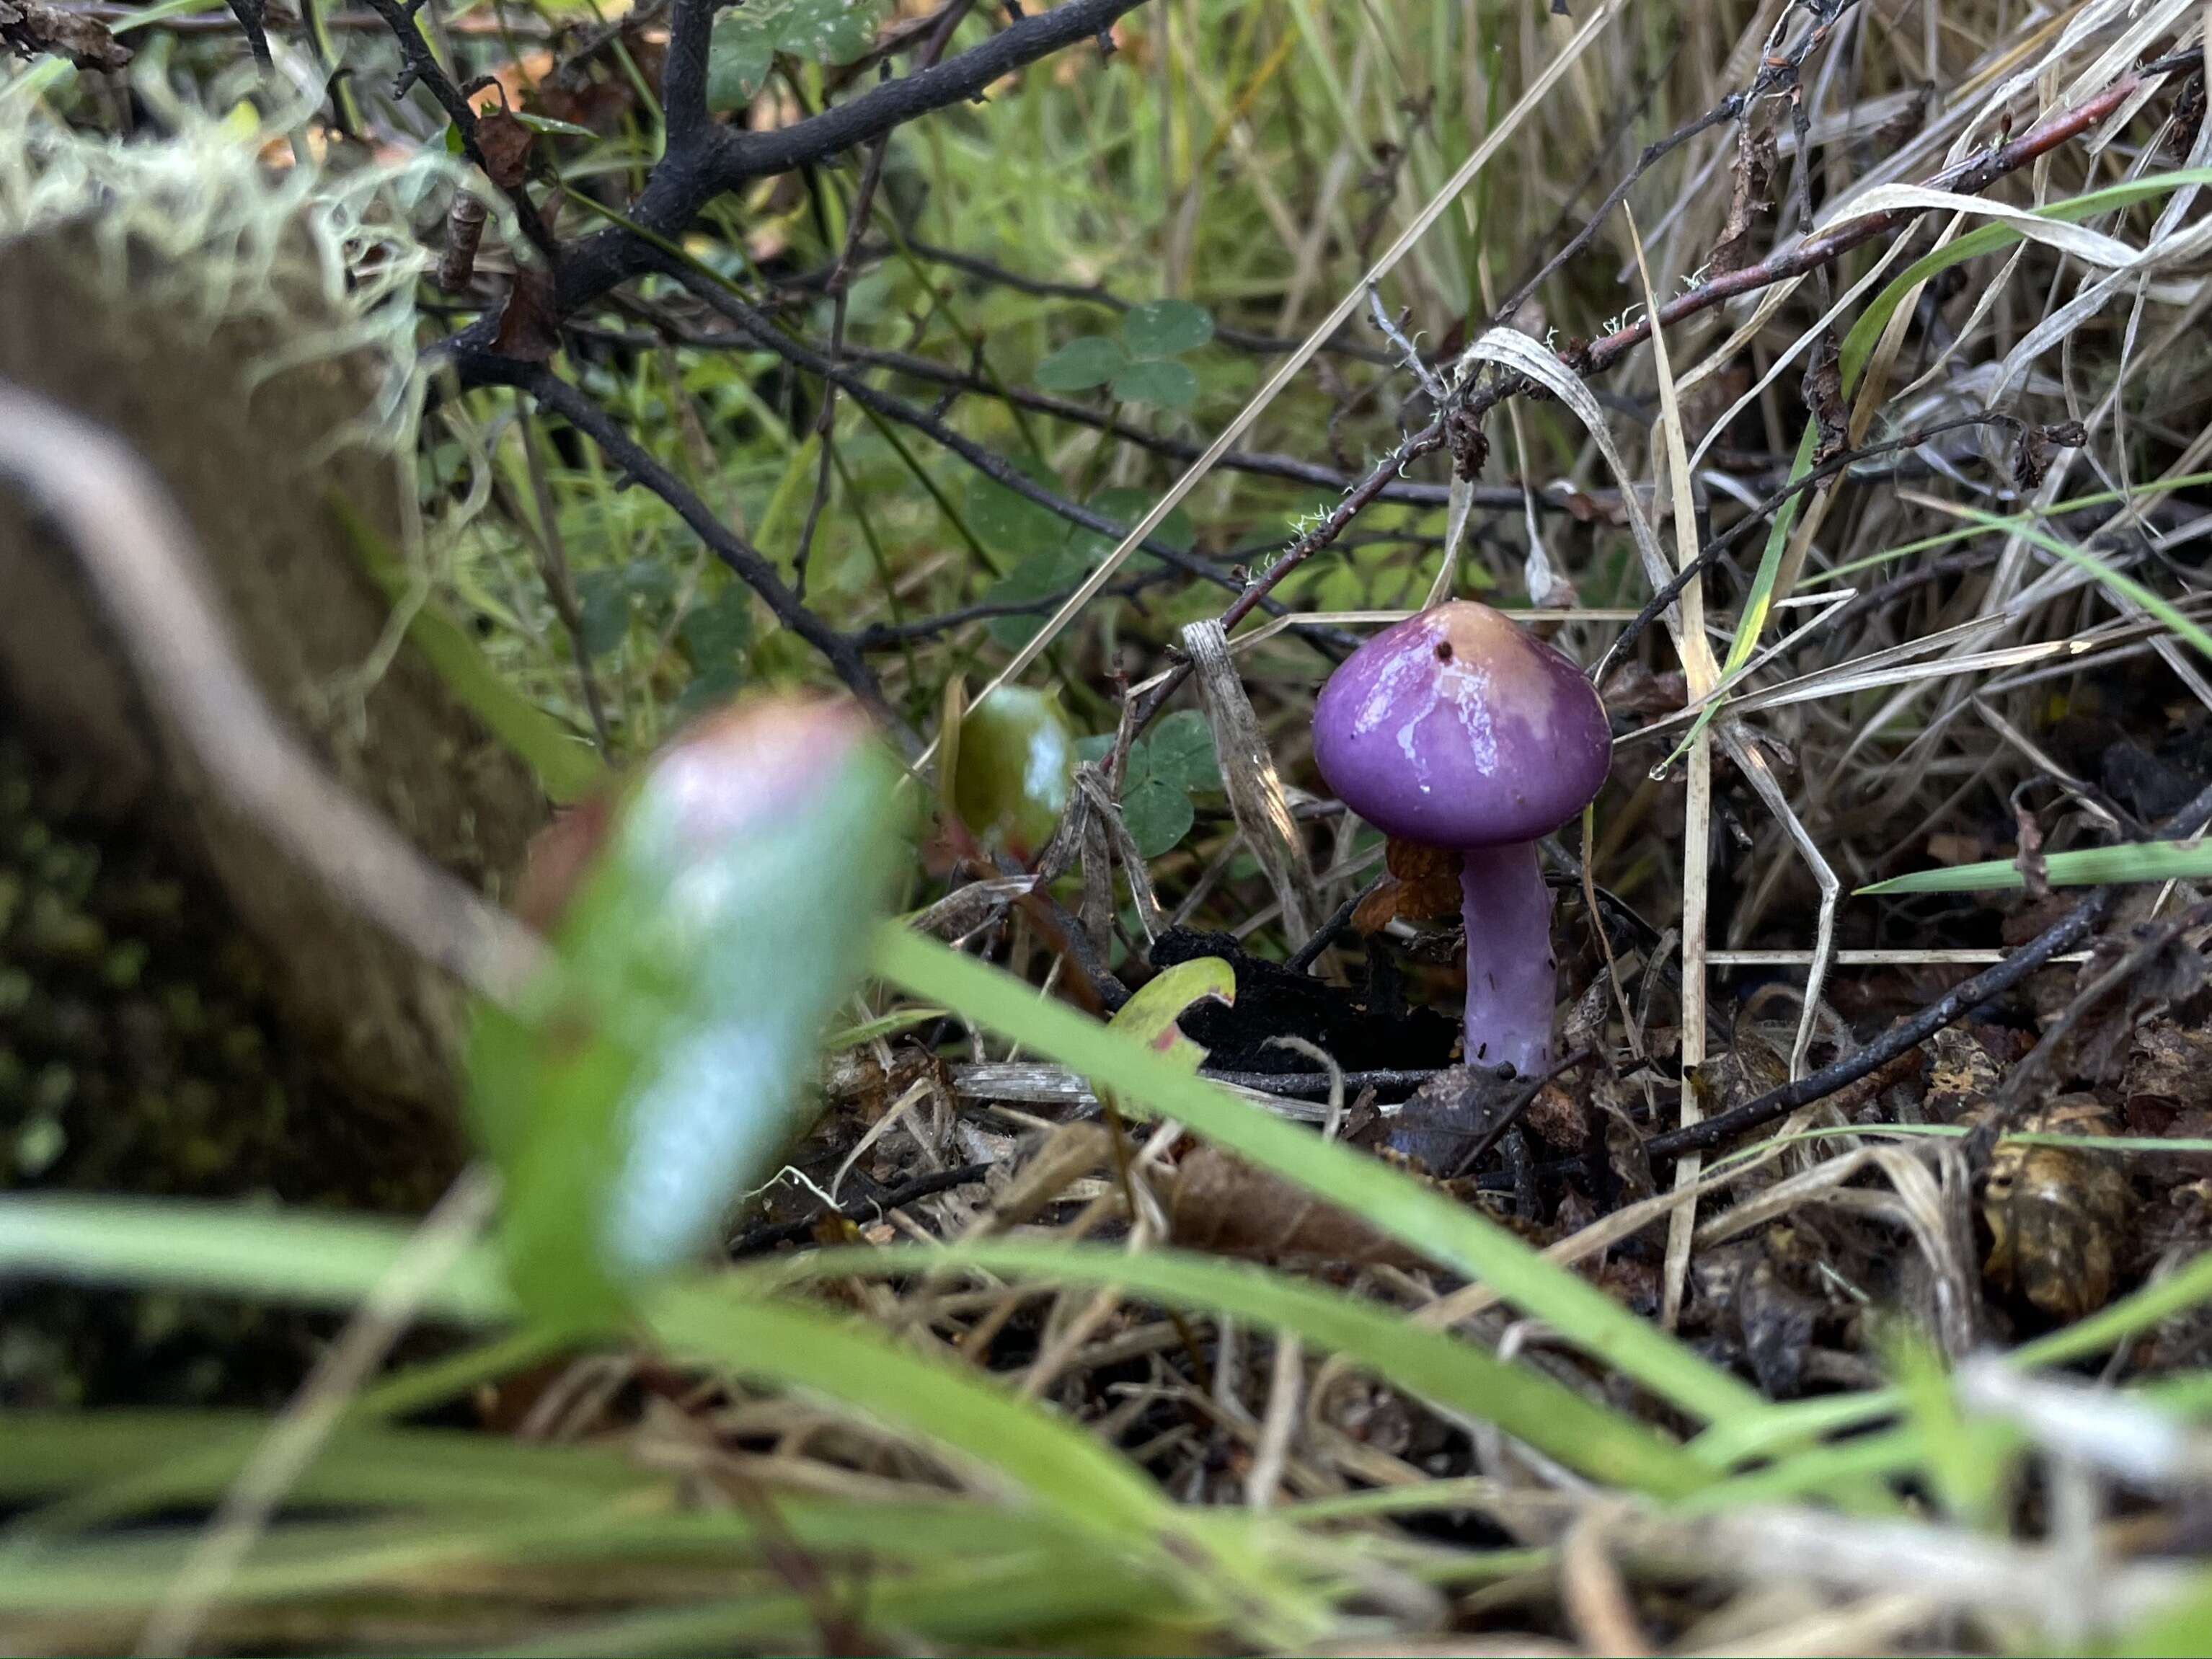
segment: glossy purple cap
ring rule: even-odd
[[[1392,837],[1443,847],[1478,847],[1534,841],[1572,818],[1597,793],[1609,772],[1610,732],[1600,696],[1570,659],[1487,605],[1454,600],[1399,623],[1370,639],[1335,672],[1316,700],[1313,724],[1315,757],[1323,776],[1351,810]]]

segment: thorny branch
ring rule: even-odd
[[[401,50],[404,68],[394,92],[402,96],[411,86],[419,84],[432,95],[459,135],[465,155],[489,178],[496,178],[495,170],[480,145],[477,118],[464,90],[456,85],[440,64],[417,21],[423,0],[367,0],[368,3],[391,29]],[[557,264],[562,255],[550,230],[521,184],[501,186],[526,237],[550,264]]]

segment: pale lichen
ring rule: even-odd
[[[219,87],[201,103],[179,95],[167,72],[167,52],[154,47],[140,53],[131,80],[161,136],[120,138],[76,130],[56,117],[53,104],[70,70],[51,59],[0,90],[0,240],[80,224],[93,240],[103,300],[118,307],[157,309],[173,322],[208,328],[264,319],[270,346],[248,367],[248,384],[301,364],[352,356],[374,365],[374,393],[337,438],[399,453],[413,446],[424,388],[414,292],[434,261],[413,228],[432,192],[453,188],[461,172],[447,156],[426,147],[399,161],[363,161],[334,149],[321,157],[307,136],[316,107],[313,77],[274,76],[257,85],[263,110]]]

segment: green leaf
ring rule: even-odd
[[[741,4],[721,11],[715,18],[710,35],[707,95],[709,110],[718,112],[734,111],[747,105],[765,82],[775,51],[774,37],[760,8]]]
[[[861,56],[872,46],[884,9],[883,0],[786,0],[769,12],[775,50],[805,61],[832,65],[845,64]]]
[[[631,592],[623,572],[612,568],[585,572],[575,582],[579,641],[586,655],[596,660],[617,648],[626,636],[631,620]]]
[[[1130,356],[1138,358],[1165,358],[1176,356],[1205,345],[1214,335],[1214,322],[1208,310],[1200,306],[1180,300],[1159,300],[1135,307],[1124,316],[1121,329],[1123,341]]]
[[[1107,336],[1080,336],[1051,355],[1038,366],[1034,377],[1036,386],[1051,392],[1074,392],[1104,385],[1128,365],[1128,359],[1120,343]]]
[[[1212,735],[1203,714],[1193,709],[1171,714],[1158,722],[1149,742],[1152,775],[1179,784],[1189,790],[1220,789],[1223,782]]]
[[[963,516],[974,535],[992,549],[1020,559],[1041,553],[1059,554],[1067,546],[1069,524],[1046,507],[981,473],[970,473],[966,488]],[[1044,489],[1059,494],[1061,482],[1042,463],[1025,458],[1012,463],[1018,471]]]
[[[1204,1000],[1234,1004],[1236,987],[1233,967],[1221,957],[1204,957],[1174,964],[1140,987],[1109,1021],[1111,1030],[1146,1045],[1194,1073],[1207,1052],[1181,1032],[1178,1022],[1189,1007]]]
[[[746,684],[744,675],[732,663],[722,662],[696,674],[668,709],[671,729],[682,726],[714,708],[731,702],[743,692]]]
[[[1148,360],[1133,362],[1113,377],[1110,388],[1114,396],[1122,401],[1146,404],[1176,410],[1187,408],[1195,400],[1199,385],[1194,373],[1179,362]]]
[[[1170,851],[1188,833],[1194,820],[1189,796],[1182,786],[1152,777],[1125,791],[1121,805],[1124,821],[1140,854],[1148,860]]]
[[[2204,879],[2212,876],[2212,846],[2199,839],[2183,842],[2135,842],[2049,854],[2044,860],[2046,878],[2052,887]],[[2019,890],[2025,884],[2016,863],[2001,859],[1911,873],[1857,889],[1862,895],[1926,893]]]
[[[1121,783],[1125,792],[1138,787],[1152,776],[1152,770],[1150,750],[1146,739],[1133,738],[1124,757]],[[1106,740],[1110,748],[1111,738]]]
[[[515,111],[515,118],[529,130],[541,133],[582,137],[589,139],[598,137],[589,128],[540,114]]]
[[[886,925],[875,936],[873,966],[886,981],[1031,1048],[1113,1091],[1122,1107],[1176,1120],[1197,1134],[1324,1198],[1441,1266],[1490,1285],[1507,1301],[1692,1417],[1709,1421],[1759,1410],[1765,1403],[1755,1391],[1579,1277],[1448,1195],[1358,1151],[1331,1142],[1188,1074],[1066,1005],[1042,999],[1023,981],[895,925]]]
[[[552,931],[556,960],[514,1009],[481,1008],[469,1060],[473,1122],[506,1179],[502,1241],[516,1294],[538,1321],[564,1328],[588,1328],[617,1320],[635,1285],[695,1259],[737,1195],[763,1181],[806,1118],[821,1032],[855,980],[865,941],[897,867],[896,767],[848,712],[779,700],[732,711],[661,752],[623,802],[592,865]]]
[[[1019,603],[1042,599],[1074,586],[1083,577],[1083,566],[1062,546],[1036,552],[1024,558],[1012,571],[984,591],[983,599],[988,603]],[[987,629],[991,639],[1009,651],[1018,649],[1033,636],[1047,618],[1042,611],[991,618]],[[1021,507],[1030,505],[1013,497]]]
[[[720,666],[733,666],[749,647],[752,638],[752,599],[750,590],[731,582],[712,598],[691,606],[684,614],[678,628],[678,639],[695,667],[703,672]]]
[[[1091,510],[1125,527],[1135,524],[1149,511],[1157,497],[1153,492],[1130,487],[1116,487],[1097,492],[1086,504]],[[1179,507],[1172,510],[1154,530],[1151,539],[1188,553],[1196,541],[1195,526],[1187,512]],[[1078,526],[1072,532],[1069,544],[1090,568],[1104,557],[1120,540],[1119,534],[1110,537]],[[1158,569],[1163,562],[1156,554],[1140,550],[1135,556],[1139,566]]]

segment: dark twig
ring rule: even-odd
[[[428,92],[459,133],[467,159],[489,179],[495,175],[479,144],[477,117],[467,99],[440,64],[417,21],[422,0],[366,0],[394,34],[404,64],[394,90],[400,96],[417,83]],[[556,271],[561,267],[562,251],[521,184],[502,188],[526,237]],[[496,329],[496,317],[487,319],[487,332]]]
[[[926,1197],[983,1182],[996,1164],[978,1162],[919,1176],[872,1197],[860,1197],[805,1219],[761,1225],[744,1233],[729,1246],[730,1257],[740,1260],[782,1244],[806,1240],[823,1220],[833,1215],[852,1223],[872,1219]]]
[[[678,240],[711,201],[754,179],[787,173],[872,142],[910,119],[975,98],[1003,76],[1070,46],[1090,40],[1144,0],[1068,0],[1068,3],[1013,23],[985,42],[944,64],[883,84],[835,108],[769,132],[738,132],[708,121],[667,150],[624,216],[629,222],[581,239],[563,251],[554,301],[556,313],[566,319],[623,282],[662,266],[665,245]],[[481,352],[495,333],[496,319],[487,317],[451,343],[454,360],[466,380],[486,364]],[[398,0],[369,0],[373,6],[404,19]]]
[[[2105,920],[2117,897],[2117,888],[2099,886],[2035,939],[1861,1048],[1821,1069],[1728,1111],[1645,1141],[1644,1151],[1655,1159],[1724,1146],[1748,1132],[1835,1093],[1911,1049],[1979,1006],[2008,991],[2053,957],[2075,947]],[[2212,821],[2212,787],[2207,787],[2175,813],[2158,833],[2161,840],[2186,839]]]
[[[708,125],[707,91],[709,51],[716,0],[675,0],[663,73],[662,102],[668,150],[692,144]]]
[[[824,289],[833,303],[833,321],[827,357],[832,368],[841,367],[845,355],[850,284],[855,258],[872,214],[890,144],[889,132],[872,144],[848,216],[845,239]],[[820,447],[816,487],[796,544],[793,562],[794,590],[803,599],[813,539],[829,496],[833,461],[837,381],[834,376],[824,380],[815,431]],[[970,0],[954,0],[942,10],[920,61],[925,69],[936,64],[969,8]]]
[[[1121,315],[1133,308],[1133,303],[1097,284],[1079,285],[1030,277],[984,258],[908,238],[902,242],[902,248],[925,261],[957,270],[983,282],[1037,297],[1062,299],[1094,305]],[[1232,349],[1265,356],[1289,355],[1302,344],[1301,341],[1217,324],[1212,339]],[[1389,355],[1351,340],[1347,328],[1322,346],[1322,350],[1383,366],[1391,364]]]
[[[916,430],[1000,484],[1071,523],[1118,542],[1125,526],[1042,486],[995,453],[969,439],[919,407],[879,390],[858,374],[834,364],[824,356],[781,331],[738,301],[677,261],[665,261],[664,270],[757,343],[809,374],[837,386],[857,404],[885,419]],[[1237,584],[1208,562],[1154,536],[1141,544],[1145,550],[1173,567],[1233,591]]]
[[[1274,1073],[1206,1070],[1201,1073],[1209,1079],[1233,1086],[1298,1098],[1324,1097],[1328,1095],[1337,1075],[1324,1072]],[[1434,1067],[1345,1072],[1340,1074],[1343,1087],[1350,1092],[1370,1086],[1380,1091],[1413,1091],[1438,1073]]]
[[[1120,421],[1091,405],[1018,387],[1009,387],[905,352],[855,349],[848,354],[854,362],[886,368],[897,374],[1007,403],[1021,409],[1087,427],[1168,459],[1188,464],[1202,453],[1200,446]],[[1231,450],[1216,464],[1225,469],[1342,491],[1358,481],[1345,472],[1286,454]],[[1393,477],[1386,483],[1382,500],[1432,507],[1446,506],[1449,493],[1447,485],[1412,482]],[[1477,487],[1472,493],[1475,507],[1519,512],[1523,492],[1512,486]],[[1539,506],[1565,511],[1561,503],[1539,497]]]
[[[1349,926],[1360,903],[1376,890],[1389,877],[1381,872],[1344,901],[1285,961],[1284,969],[1291,973],[1304,973]]]
[[[528,393],[540,406],[557,414],[592,440],[624,474],[662,499],[740,580],[761,597],[781,623],[818,651],[856,696],[907,744],[915,747],[914,734],[885,698],[878,681],[851,638],[830,627],[796,598],[762,554],[721,522],[710,508],[581,392],[541,365],[480,353],[469,359],[471,374],[479,383],[507,385]]]

